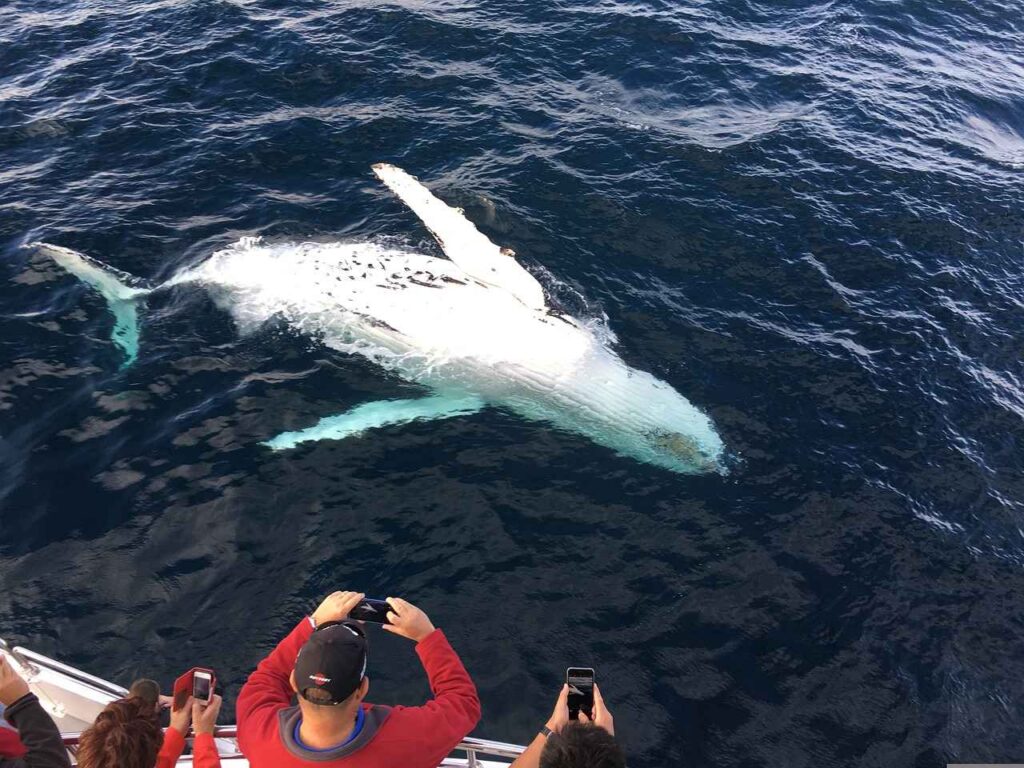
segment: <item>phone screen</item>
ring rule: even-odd
[[[578,720],[580,711],[584,712],[589,718],[593,719],[593,698],[594,672],[593,668],[568,668],[566,674],[566,681],[569,686],[568,701],[569,715],[571,720]]]
[[[197,701],[206,702],[210,700],[212,692],[211,679],[208,673],[196,671],[193,676],[193,696]]]
[[[354,620],[378,623],[383,624],[390,624],[387,618],[387,613],[393,610],[389,603],[384,600],[370,598],[366,598],[350,611],[349,617]]]

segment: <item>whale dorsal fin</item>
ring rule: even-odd
[[[512,250],[499,248],[484,235],[458,210],[449,206],[434,195],[415,178],[396,166],[380,163],[373,166],[374,172],[423,222],[438,241],[448,257],[468,275],[483,283],[504,289],[529,307],[539,310],[546,308],[542,287],[534,277],[516,261]]]

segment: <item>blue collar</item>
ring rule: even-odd
[[[348,738],[339,744],[324,748],[313,748],[302,742],[300,735],[300,729],[302,722],[301,716],[297,719],[294,730],[294,739],[296,744],[303,749],[313,752],[326,752],[338,749],[347,745],[357,737],[363,728],[365,717],[365,711],[361,705],[357,712],[354,728]]]

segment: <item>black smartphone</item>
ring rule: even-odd
[[[369,598],[365,598],[354,608],[349,612],[349,618],[356,620],[384,624],[391,624],[387,617],[387,613],[394,609],[384,600]]]
[[[569,667],[566,672],[566,682],[569,686],[568,699],[569,716],[571,720],[578,720],[580,711],[584,712],[589,718],[593,720],[594,688],[594,670],[590,668],[579,668]]]

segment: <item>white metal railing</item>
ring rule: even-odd
[[[4,639],[0,638],[0,651],[7,653],[24,671],[35,674],[36,670],[26,657],[24,649],[11,647]]]
[[[478,757],[514,759],[525,751],[525,746],[476,738],[466,737],[452,751],[465,752],[468,766],[478,766]],[[238,728],[234,725],[216,726],[213,736],[218,739],[236,740]],[[74,755],[79,745],[81,733],[62,733],[64,746]],[[231,759],[231,756],[222,756],[222,759]]]
[[[128,689],[64,664],[51,658],[21,647],[13,647],[0,637],[0,651],[5,652],[9,655],[30,675],[38,674],[39,667],[47,668],[116,698],[122,698],[128,695]]]

